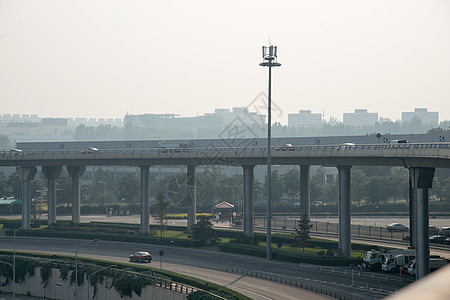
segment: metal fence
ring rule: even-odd
[[[409,232],[399,232],[389,231],[383,226],[371,226],[355,224],[351,226],[351,235],[355,237],[365,237],[396,240],[404,240],[409,238]],[[339,234],[338,223],[332,223],[328,221],[312,221],[310,225],[314,225],[311,229],[311,233],[334,234]],[[272,230],[279,230],[294,231],[298,226],[298,219],[290,217],[282,218],[276,217],[278,218],[272,218]],[[256,217],[254,220],[254,228],[266,228],[267,224],[267,218],[263,217]]]

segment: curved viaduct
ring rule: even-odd
[[[87,165],[117,165],[136,166],[140,168],[141,184],[141,212],[140,229],[141,233],[147,233],[149,229],[149,178],[150,166],[161,165],[187,165],[188,202],[188,227],[192,226],[196,219],[196,179],[195,170],[197,165],[219,165],[242,166],[244,177],[244,233],[249,236],[253,236],[253,170],[256,165],[266,165],[268,149],[253,142],[234,147],[236,140],[229,141],[223,140],[204,140],[203,146],[194,147],[193,143],[167,144],[162,145],[156,141],[110,142],[20,143],[16,145],[24,152],[3,154],[0,158],[0,166],[15,166],[22,181],[23,194],[22,217],[22,225],[26,228],[30,227],[31,213],[31,183],[37,171],[37,166],[41,166],[47,180],[48,194],[48,223],[56,223],[56,181],[64,165],[72,179],[72,220],[76,223],[80,223],[80,179]],[[311,165],[334,166],[338,168],[339,188],[338,212],[339,216],[339,246],[345,256],[350,256],[351,251],[350,216],[350,170],[353,165],[394,166],[403,166],[409,169],[410,179],[410,212],[411,246],[417,250],[417,275],[419,279],[429,273],[428,206],[428,189],[431,188],[435,168],[450,168],[450,143],[439,142],[433,143],[382,144],[291,146],[275,146],[271,148],[272,164],[289,165],[300,165],[301,213],[309,215],[309,170]],[[86,145],[94,145],[99,148],[99,152],[86,152]]]

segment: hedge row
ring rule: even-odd
[[[362,259],[340,257],[328,256],[309,256],[305,255],[293,254],[288,252],[277,250],[273,250],[272,255],[272,259],[274,259],[296,263],[304,263],[321,265],[334,266],[348,266],[351,264],[362,264]],[[219,247],[221,251],[241,254],[254,256],[261,257],[266,257],[266,247],[228,243],[226,244],[220,244]]]
[[[91,239],[100,238],[104,240],[124,242],[170,245],[172,240],[174,241],[175,245],[183,247],[199,247],[203,246],[203,241],[187,239],[174,239],[160,238],[156,236],[144,235],[123,234],[91,232],[85,231],[71,231],[49,230],[22,230],[16,234],[23,236],[30,236],[49,237],[62,238]],[[5,234],[12,236],[13,234],[13,230],[7,230]]]

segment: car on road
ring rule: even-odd
[[[430,243],[434,243],[443,244],[444,242],[447,238],[447,236],[445,235],[434,235],[430,237],[429,236],[429,241]]]
[[[429,225],[429,235],[437,235],[439,234],[439,230],[440,230],[437,226],[431,225]]]
[[[405,225],[398,223],[390,223],[386,228],[387,231],[394,232],[400,232],[409,231],[409,227]]]
[[[80,152],[83,154],[99,154],[100,152],[100,150],[98,148],[94,147],[90,147],[85,151]]]
[[[439,234],[442,235],[450,236],[450,227],[441,227],[439,231]]]
[[[129,261],[132,262],[149,262],[149,264],[152,260],[152,255],[147,251],[137,251],[130,255],[129,256]]]

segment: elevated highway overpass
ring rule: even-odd
[[[254,165],[266,165],[268,150],[263,141],[248,139],[221,140],[181,141],[141,141],[38,143],[17,143],[22,152],[4,152],[0,158],[0,166],[15,166],[23,184],[23,207],[22,220],[24,228],[29,226],[31,209],[31,183],[39,165],[47,179],[48,190],[49,224],[56,222],[56,181],[64,165],[72,179],[72,220],[76,223],[80,222],[80,179],[87,165],[103,165],[136,166],[140,168],[141,184],[141,233],[147,233],[149,228],[149,174],[151,165],[187,165],[188,206],[188,228],[196,223],[196,165],[219,165],[242,166],[244,175],[244,233],[249,236],[253,236],[253,177]],[[450,143],[440,142],[394,144],[390,143],[363,144],[307,145],[285,143],[287,139],[275,140],[274,146],[270,149],[273,164],[288,165],[300,165],[300,196],[301,200],[300,215],[309,214],[310,203],[309,170],[311,165],[336,166],[339,174],[339,246],[346,256],[350,256],[350,226],[351,222],[350,209],[350,170],[353,165],[394,166],[402,166],[410,170],[410,210],[411,246],[417,250],[418,277],[424,276],[429,272],[428,209],[428,190],[431,186],[435,168],[450,168]],[[86,151],[88,147],[97,147],[96,151]]]

